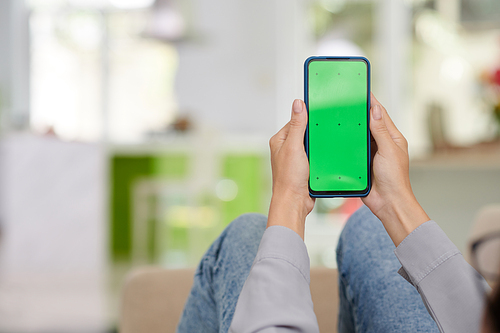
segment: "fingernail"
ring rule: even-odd
[[[299,113],[302,112],[302,104],[300,100],[298,99],[296,99],[293,104],[292,109],[295,113]]]
[[[376,120],[380,120],[382,117],[381,107],[378,105],[374,105],[372,109],[373,114],[373,118]]]

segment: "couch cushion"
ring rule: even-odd
[[[120,320],[120,333],[140,333],[144,332],[153,333],[166,333],[175,332],[176,326],[181,314],[193,281],[194,269],[168,270],[156,267],[148,267],[135,270],[129,274],[125,282],[122,294]],[[311,290],[315,313],[318,318],[321,333],[332,333],[336,332],[338,304],[337,275],[337,270],[322,268],[312,268],[311,273]]]

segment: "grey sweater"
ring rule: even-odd
[[[266,230],[261,241],[253,266],[241,292],[229,332],[319,332],[310,292],[310,265],[306,247],[300,236],[290,229],[280,226],[273,226]],[[402,266],[399,273],[418,290],[430,314],[437,324],[441,332],[466,333],[479,332],[483,309],[484,297],[479,285],[485,281],[464,259],[459,251],[434,221],[428,221],[409,234],[394,251]]]

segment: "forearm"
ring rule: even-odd
[[[231,326],[229,332],[239,333],[252,332],[319,332],[317,321],[314,313],[309,284],[310,280],[309,259],[304,242],[289,228],[284,228],[280,226],[274,226],[267,229],[260,244],[259,249],[250,273],[240,294]]]
[[[468,332],[477,332],[480,326],[482,309],[484,304],[484,290],[485,282],[482,278],[464,259],[456,247],[434,221],[428,221],[412,232],[396,249],[395,253],[403,267],[399,273],[417,288],[430,314],[436,322],[441,332],[451,332],[455,333]]]
[[[267,227],[274,226],[283,226],[292,230],[304,240],[304,229],[305,219],[314,206],[314,200],[309,195],[308,188],[309,168],[307,156],[304,147],[304,135],[307,124],[307,114],[305,104],[299,100],[294,100],[293,109],[291,120],[275,135],[270,139],[271,159],[273,179],[273,195],[271,201]]]

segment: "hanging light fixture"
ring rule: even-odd
[[[157,0],[152,10],[152,17],[145,32],[146,36],[169,42],[178,41],[184,37],[186,29],[185,21],[183,17],[171,0]]]
[[[137,9],[148,8],[152,6],[155,2],[155,0],[109,0],[109,3],[113,6],[119,9]]]

